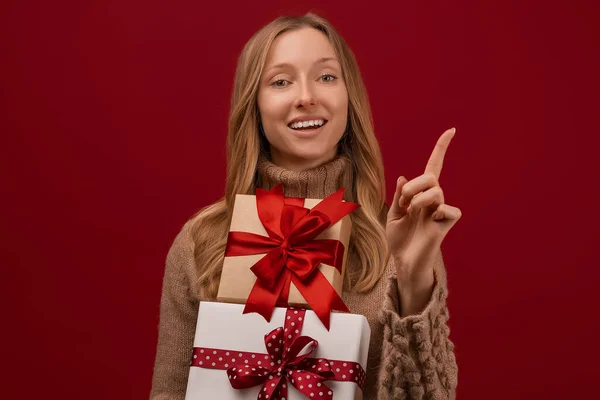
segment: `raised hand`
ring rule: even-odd
[[[460,218],[462,214],[459,208],[446,204],[443,191],[439,183],[440,176],[446,151],[455,133],[453,128],[444,132],[438,140],[426,166],[423,174],[409,181],[402,175],[398,180],[393,202],[388,213],[386,229],[389,250],[396,263],[399,283],[406,287],[420,287],[433,286],[433,263],[443,240],[448,232]]]

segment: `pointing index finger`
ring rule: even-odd
[[[456,130],[455,128],[451,128],[443,133],[438,140],[430,157],[427,164],[425,169],[425,173],[432,172],[439,180],[441,173],[445,154],[448,147],[454,135]]]

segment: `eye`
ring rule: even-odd
[[[270,86],[279,87],[285,87],[289,83],[287,80],[281,79],[277,79],[279,80],[276,80],[271,83],[270,82]]]
[[[338,78],[334,75],[330,74],[324,74],[320,76],[320,79],[324,82],[328,83],[332,82]]]

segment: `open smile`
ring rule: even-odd
[[[321,128],[326,125],[328,121],[323,119],[316,120],[312,120],[292,122],[288,126],[296,135],[301,137],[312,136],[320,132]]]

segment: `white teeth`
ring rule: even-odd
[[[303,128],[305,128],[311,126],[322,126],[325,122],[325,120],[320,119],[322,120],[312,120],[297,122],[291,123],[289,126],[294,129]]]

